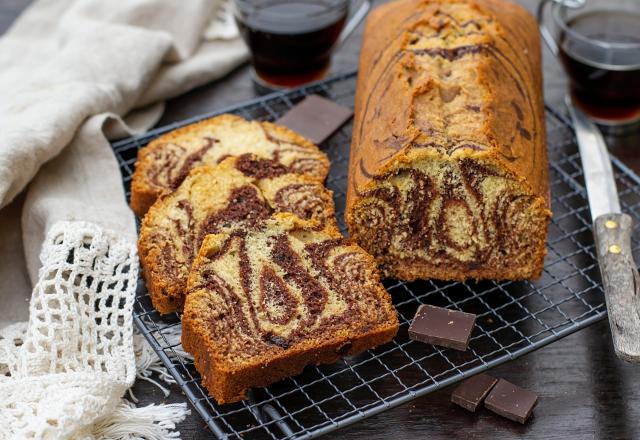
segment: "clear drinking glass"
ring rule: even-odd
[[[371,5],[371,1],[327,0],[234,0],[234,13],[240,32],[250,51],[255,80],[259,85],[272,90],[299,86],[323,78],[329,70],[332,53],[347,37],[366,15]],[[353,5],[356,12],[349,19],[349,11]]]
[[[561,61],[570,80],[570,88],[574,102],[601,125],[619,125],[640,122],[640,0],[543,0],[539,5],[538,13],[543,39],[550,49]],[[552,27],[548,29],[543,22],[543,14],[546,3],[551,3]]]

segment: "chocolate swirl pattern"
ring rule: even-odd
[[[265,386],[284,377],[298,373],[308,363],[333,362],[341,356],[358,352],[390,340],[397,331],[398,323],[389,295],[380,283],[374,260],[357,246],[348,244],[336,235],[316,231],[305,222],[290,214],[281,214],[263,223],[261,228],[243,229],[207,236],[190,274],[183,318],[183,347],[195,355],[196,366],[203,376],[205,385],[220,404],[243,399],[246,388],[254,386]]]
[[[316,230],[337,231],[331,194],[323,185],[309,178],[290,173],[283,173],[279,167],[274,168],[271,160],[251,155],[226,158],[221,164],[212,167],[204,166],[194,169],[173,193],[162,198],[152,207],[143,220],[138,246],[146,282],[154,305],[162,314],[182,309],[189,269],[206,235],[237,227],[257,228],[275,212],[293,212],[314,223]],[[267,273],[265,283],[275,279]]]
[[[278,189],[275,195],[275,203],[279,211],[284,212],[290,212],[305,220],[316,219],[323,223],[326,221],[325,215],[327,211],[327,206],[331,206],[331,193],[327,192],[319,192],[316,185],[312,184],[298,183],[293,183]]]
[[[412,167],[394,169],[386,175],[376,178],[376,185],[361,195],[351,214],[352,235],[368,251],[375,256],[387,276],[410,280],[420,278],[426,273],[432,278],[451,280],[474,278],[527,278],[542,265],[540,250],[544,245],[548,215],[543,202],[523,189],[517,178],[491,163],[467,158],[458,162],[443,161],[436,164],[431,161],[414,162]]]
[[[469,278],[518,279],[537,278],[542,270],[549,210],[546,153],[538,33],[535,20],[517,4],[502,0],[442,1],[400,0],[380,7],[370,15],[365,32],[356,97],[356,107],[349,173],[346,218],[351,236],[377,258],[387,276],[404,279],[429,278],[460,280]]]
[[[323,182],[328,172],[328,159],[315,145],[288,129],[267,122],[247,121],[237,116],[227,114],[218,116],[168,133],[151,142],[148,146],[140,150],[132,183],[131,207],[140,216],[144,215],[156,199],[161,195],[172,191],[179,186],[193,168],[202,165],[214,165],[222,162],[225,158],[252,154],[264,161],[260,164],[267,168],[259,170],[249,163],[247,169],[252,169],[257,173],[266,173],[273,177],[273,172],[299,174],[318,182]]]

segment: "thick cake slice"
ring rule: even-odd
[[[274,165],[270,160],[248,154],[238,157],[227,158],[220,165],[196,167],[173,193],[163,196],[154,204],[145,217],[142,224],[138,244],[139,253],[143,268],[143,274],[155,308],[163,314],[182,309],[188,272],[205,236],[236,224],[255,225],[270,217],[272,212],[291,212],[302,218],[316,221],[317,229],[326,229],[329,233],[338,234],[331,192],[313,178],[289,173],[287,167]]]
[[[131,207],[138,216],[142,217],[158,197],[177,188],[186,177],[191,169],[199,165],[215,165],[228,156],[238,156],[248,153],[252,153],[263,159],[269,159],[274,167],[285,168],[291,173],[303,175],[323,183],[329,170],[329,162],[326,156],[311,142],[285,127],[266,122],[249,121],[234,115],[224,114],[170,132],[156,139],[139,151],[131,186]]]
[[[182,343],[184,348],[194,355],[196,368],[201,373],[204,386],[220,404],[244,399],[247,388],[266,386],[281,379],[301,372],[305,365],[336,362],[340,357],[360,352],[388,341],[397,333],[398,321],[388,293],[380,283],[375,261],[357,245],[349,244],[341,237],[315,230],[291,214],[277,214],[257,229],[244,229],[207,236],[189,275],[188,292],[182,320]]]
[[[508,0],[423,1],[401,0],[382,5],[369,16],[360,62],[350,162],[346,217],[351,237],[375,257],[387,276],[407,280],[433,278],[447,280],[482,279],[526,279],[539,277],[543,267],[546,234],[550,213],[539,34],[536,22],[522,7]]]

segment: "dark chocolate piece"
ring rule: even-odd
[[[466,380],[454,390],[451,396],[451,401],[465,409],[472,412],[475,412],[498,380],[486,374],[479,374]]]
[[[538,398],[536,394],[528,390],[519,387],[503,379],[500,379],[485,400],[485,406],[490,410],[508,419],[524,424],[531,414],[536,404]]]
[[[418,310],[408,330],[409,337],[414,340],[464,351],[468,348],[469,339],[475,323],[476,315],[454,310],[427,305],[421,305]]]
[[[350,108],[343,107],[327,99],[317,95],[311,95],[306,98],[295,106],[290,110],[276,122],[289,128],[307,138],[317,144],[321,144],[348,120],[352,116],[353,112]]]

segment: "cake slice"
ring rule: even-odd
[[[170,192],[179,186],[193,168],[200,165],[215,165],[227,157],[252,153],[263,159],[269,159],[272,166],[287,170],[291,173],[303,175],[318,182],[323,182],[328,174],[329,162],[326,156],[311,142],[287,128],[267,122],[249,121],[231,114],[224,114],[170,132],[152,141],[144,148],[139,151],[131,186],[131,207],[138,216],[142,217],[161,194]]]
[[[207,236],[193,265],[188,282],[188,293],[182,319],[182,345],[193,356],[204,385],[219,404],[242,400],[249,387],[262,387],[302,371],[305,365],[335,362],[343,356],[351,355],[387,342],[397,333],[398,322],[390,296],[380,282],[375,260],[357,245],[350,244],[341,237],[320,231],[289,213],[276,214],[257,228],[242,228]]]
[[[256,225],[269,218],[272,212],[290,212],[302,218],[314,221],[318,229],[324,229],[333,234],[339,234],[336,223],[332,193],[312,177],[289,173],[287,168],[275,165],[268,159],[261,159],[248,153],[239,157],[229,157],[217,166],[202,166],[194,169],[174,192],[163,196],[155,203],[143,219],[138,244],[139,253],[148,290],[155,308],[163,314],[181,310],[183,304],[188,272],[205,236],[236,224],[248,226]]]

